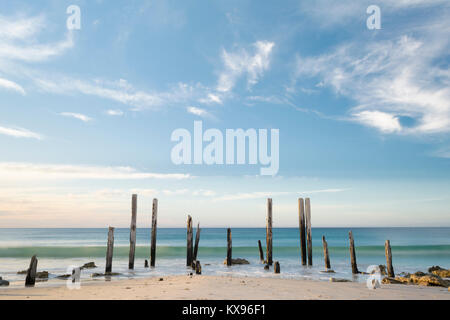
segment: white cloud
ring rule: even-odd
[[[324,85],[332,88],[339,94],[350,98],[356,102],[356,106],[350,109],[350,119],[378,129],[384,133],[423,134],[450,132],[450,75],[446,69],[434,63],[448,53],[449,46],[450,28],[439,25],[433,28],[424,30],[415,37],[401,36],[394,40],[361,43],[357,42],[340,46],[334,52],[314,57],[298,58],[297,77],[318,77]],[[402,125],[401,120],[402,116],[414,119],[413,125],[408,126]]]
[[[211,117],[211,114],[208,112],[206,110],[191,106],[189,107],[187,107],[187,111],[192,114],[196,115],[200,117]]]
[[[389,133],[400,132],[402,128],[399,121],[398,117],[394,116],[394,115],[383,112],[377,111],[364,111],[357,113],[353,114],[355,121],[359,122],[368,126],[376,128],[385,133]]]
[[[26,93],[23,87],[16,83],[12,81],[6,79],[0,78],[0,87],[9,90],[15,91],[23,95],[27,94]]]
[[[41,30],[45,25],[45,20],[43,16],[30,17],[24,18],[17,17],[13,18],[2,16],[0,16],[0,39],[6,40],[19,39],[26,39],[32,36]]]
[[[192,177],[188,174],[159,173],[142,172],[130,167],[116,167],[94,166],[45,164],[25,163],[14,163],[4,162],[0,164],[0,174],[3,179],[24,179],[28,180],[39,179],[95,179],[118,180],[154,179],[172,179],[176,180],[187,179]]]
[[[198,101],[203,104],[209,105],[210,104],[222,104],[223,102],[221,97],[217,94],[208,93],[206,98],[200,98]]]
[[[65,117],[69,117],[80,120],[84,122],[87,122],[92,121],[92,118],[89,117],[85,115],[77,113],[65,112],[61,113],[60,114],[60,115]]]
[[[44,61],[52,57],[57,56],[61,54],[68,49],[73,47],[74,43],[73,40],[73,36],[71,32],[68,32],[65,39],[59,42],[50,44],[22,44],[18,45],[16,42],[0,41],[0,58],[8,60],[16,60],[28,62],[37,62]]]
[[[40,140],[44,139],[43,138],[43,136],[39,134],[20,127],[12,127],[14,128],[8,127],[4,127],[0,126],[0,134],[11,136],[17,138],[30,138]]]
[[[230,92],[240,77],[246,75],[247,77],[247,86],[250,88],[257,83],[264,73],[269,69],[271,53],[275,44],[275,43],[267,41],[259,41],[253,44],[254,51],[253,55],[249,54],[244,48],[236,52],[228,52],[223,49],[222,58],[224,65],[224,69],[219,76],[217,90],[220,92]]]
[[[106,113],[107,115],[114,116],[121,116],[125,113],[122,111],[117,109],[115,110],[109,109],[111,110],[107,110]]]

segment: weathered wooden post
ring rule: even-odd
[[[352,231],[349,231],[350,250],[351,261],[352,273],[355,274],[361,273],[358,271],[356,259],[356,255],[354,243],[354,240]]]
[[[192,238],[193,240],[192,233],[193,232],[192,225],[192,218],[189,214],[188,216],[187,225],[187,255],[186,266],[191,267],[192,267],[192,260],[193,256],[192,245]]]
[[[132,212],[130,230],[130,240],[129,261],[129,269],[134,269],[135,254],[136,238],[136,226],[137,206],[137,195],[133,193],[132,198]]]
[[[275,274],[279,274],[280,272],[280,265],[278,261],[276,261],[274,265],[274,272]]]
[[[197,261],[198,249],[200,237],[200,230],[201,230],[199,226],[200,225],[198,222],[196,233],[194,249],[193,258],[194,261]]]
[[[324,259],[325,263],[325,267],[326,271],[332,270],[331,269],[331,267],[330,262],[328,249],[327,242],[325,238],[325,236],[323,236],[322,239],[323,245]]]
[[[113,250],[114,244],[114,227],[109,227],[108,234],[107,250],[106,257],[106,261],[105,274],[111,273],[112,271]]]
[[[149,266],[148,261],[149,260],[145,259],[144,264],[144,268],[148,268]]]
[[[36,256],[37,255],[33,255],[30,261],[30,263],[29,268],[28,268],[25,282],[25,286],[30,287],[34,286],[35,284],[36,273],[38,260]]]
[[[385,252],[387,264],[387,272],[388,276],[394,278],[395,276],[394,269],[392,263],[392,255],[391,251],[390,240],[386,240],[385,245]]]
[[[158,205],[158,201],[157,199],[153,199],[152,212],[152,221],[151,242],[150,263],[150,267],[155,267],[156,257],[156,247],[157,227],[157,219]]]
[[[312,266],[313,265],[312,258],[312,244],[311,225],[311,214],[310,199],[306,197],[305,201],[306,221],[307,235],[308,255],[308,266]]]
[[[262,241],[258,240],[259,252],[260,257],[260,261],[263,263],[265,262],[264,257],[264,255],[261,242]]]
[[[201,275],[202,271],[202,267],[201,266],[200,261],[195,261],[195,271],[197,275]]]
[[[306,242],[305,221],[304,201],[302,197],[298,199],[299,221],[300,238],[301,252],[301,262],[304,267],[307,263]]]
[[[273,264],[272,255],[272,200],[270,197],[267,201],[267,216],[266,237],[266,254],[267,262],[268,266]]]
[[[228,228],[227,231],[227,258],[226,260],[227,266],[232,266],[232,239],[231,228]]]

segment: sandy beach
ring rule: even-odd
[[[364,283],[348,282],[342,283],[336,282],[267,278],[217,276],[168,276],[161,281],[159,277],[142,279],[84,282],[79,290],[69,290],[66,286],[50,287],[18,288],[0,289],[0,300],[125,300],[263,300],[317,300],[340,300],[344,299],[355,300],[390,300],[394,299],[407,300],[416,300],[420,299],[433,300],[450,300],[450,292],[445,288],[404,285],[385,285],[375,290],[369,290]]]

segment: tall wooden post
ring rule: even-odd
[[[106,262],[105,273],[111,273],[112,269],[113,252],[114,242],[114,227],[109,227],[108,234],[107,250],[106,257]]]
[[[132,198],[132,212],[130,230],[130,240],[129,261],[129,269],[134,269],[135,254],[136,238],[136,227],[137,207],[137,195],[133,193]]]
[[[305,220],[304,202],[303,198],[299,198],[298,201],[299,222],[300,237],[301,255],[301,262],[304,267],[307,263],[306,243]]]
[[[331,269],[331,267],[330,262],[328,249],[327,242],[325,238],[325,236],[323,236],[322,239],[323,245],[324,259],[326,271],[332,270]]]
[[[308,254],[308,266],[312,266],[313,265],[312,258],[312,244],[311,225],[311,214],[310,199],[306,197],[305,201],[306,221],[307,236]]]
[[[266,254],[267,262],[268,266],[273,264],[272,247],[272,200],[270,197],[267,201],[267,216],[266,237]]]
[[[227,266],[232,266],[232,239],[231,228],[228,228],[227,231],[227,258],[226,263],[227,261]]]
[[[263,264],[264,262],[264,255],[261,242],[262,241],[258,240],[259,253],[260,257],[260,260]]]
[[[35,285],[35,281],[37,268],[38,259],[37,259],[36,255],[33,255],[30,261],[30,263],[29,268],[28,268],[25,282],[25,286],[30,287],[34,286]]]
[[[194,249],[193,257],[193,261],[197,261],[198,249],[200,237],[200,230],[201,230],[199,226],[200,225],[198,222],[196,233]]]
[[[153,199],[152,210],[152,221],[151,242],[150,263],[150,267],[155,267],[156,257],[156,247],[157,227],[157,221],[158,205],[158,201],[157,199]]]
[[[188,216],[187,225],[187,255],[186,266],[192,267],[192,261],[193,256],[192,245],[193,236],[192,235],[193,231],[192,226],[192,218],[189,214]]]
[[[385,251],[387,266],[387,272],[388,276],[394,278],[395,276],[394,269],[392,263],[392,255],[391,251],[390,240],[386,240],[385,245]]]
[[[355,250],[353,234],[352,231],[349,231],[350,252],[351,260],[352,273],[355,274],[361,273],[358,271],[356,259],[356,254]]]

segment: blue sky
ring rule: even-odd
[[[16,1],[0,3],[0,175],[0,224],[5,227],[79,227],[128,226],[131,193],[138,192],[140,225],[148,226],[152,197],[160,198],[160,226],[183,226],[188,212],[205,226],[263,226],[265,221],[265,197],[274,197],[274,226],[297,226],[296,198],[311,196],[314,226],[450,226],[450,78],[449,65],[450,5],[446,0],[380,1],[292,1],[276,2],[236,1],[71,1]],[[193,122],[202,120],[204,129],[280,129],[280,169],[276,177],[259,176],[259,166],[175,165],[171,162],[171,133],[179,127],[193,131]],[[372,4],[380,6],[382,26],[381,30],[368,30],[366,8]],[[81,10],[81,29],[68,31],[66,8],[77,4]]]

